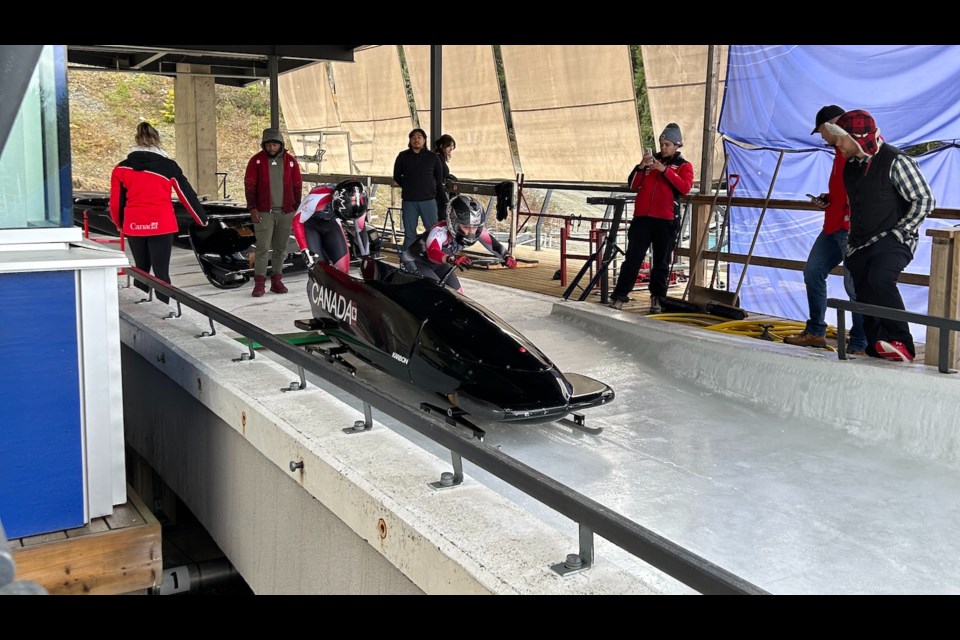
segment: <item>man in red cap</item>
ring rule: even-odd
[[[834,124],[826,124],[827,130],[837,136],[837,147],[847,161],[843,174],[851,210],[846,265],[854,279],[858,302],[901,310],[905,308],[897,286],[898,277],[913,258],[919,239],[918,230],[923,220],[935,207],[935,198],[916,161],[883,140],[873,117],[865,110],[846,111]],[[868,343],[866,351],[868,355],[912,363],[916,353],[908,322],[865,316],[864,322]]]

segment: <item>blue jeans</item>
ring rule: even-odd
[[[832,234],[820,233],[811,249],[804,268],[804,276],[810,316],[806,323],[806,333],[816,336],[824,336],[826,332],[825,316],[827,305],[827,289],[826,282],[830,271],[842,262],[846,252],[848,235],[847,230],[840,230]],[[864,350],[867,344],[864,328],[863,315],[854,313],[850,333],[849,350]],[[856,296],[853,280],[848,270],[844,266],[844,285],[849,299],[855,302]]]
[[[404,232],[404,238],[401,251],[405,251],[415,240],[417,236],[417,225],[421,217],[426,231],[438,222],[437,205],[436,200],[416,201],[408,201],[404,200],[401,205],[401,213]]]

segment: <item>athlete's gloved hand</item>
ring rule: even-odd
[[[472,261],[469,257],[464,255],[452,257],[452,264],[457,267],[462,271],[472,265]]]
[[[517,262],[515,258],[511,255],[507,255],[504,260],[505,267],[506,265],[508,269],[513,269],[517,268]]]
[[[302,249],[301,253],[304,259],[304,260],[308,267],[312,267],[315,262],[315,257],[313,253],[308,249]]]

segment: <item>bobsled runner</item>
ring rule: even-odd
[[[361,258],[361,279],[341,272],[320,261],[309,269],[307,292],[314,318],[298,321],[297,326],[321,331],[344,351],[420,389],[443,396],[452,406],[475,417],[501,422],[549,422],[574,412],[613,401],[614,390],[602,382],[579,374],[562,372],[534,344],[496,315],[473,300],[442,285],[370,257]]]

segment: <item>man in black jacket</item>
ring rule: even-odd
[[[418,223],[421,218],[427,231],[438,222],[437,195],[443,192],[443,179],[441,162],[439,156],[426,150],[426,134],[422,129],[416,128],[410,131],[408,149],[399,153],[396,159],[393,174],[394,183],[401,188],[402,205],[401,210],[404,233],[403,252],[416,240]]]
[[[898,277],[913,258],[919,239],[918,230],[923,220],[935,208],[935,200],[931,189],[914,160],[883,140],[872,116],[865,110],[846,111],[834,124],[826,123],[828,130],[838,137],[837,147],[847,160],[843,175],[850,206],[850,229],[845,263],[853,278],[858,302],[902,310],[906,308],[897,287]],[[867,355],[911,363],[916,353],[908,322],[864,316],[864,327],[868,344],[866,349]]]

